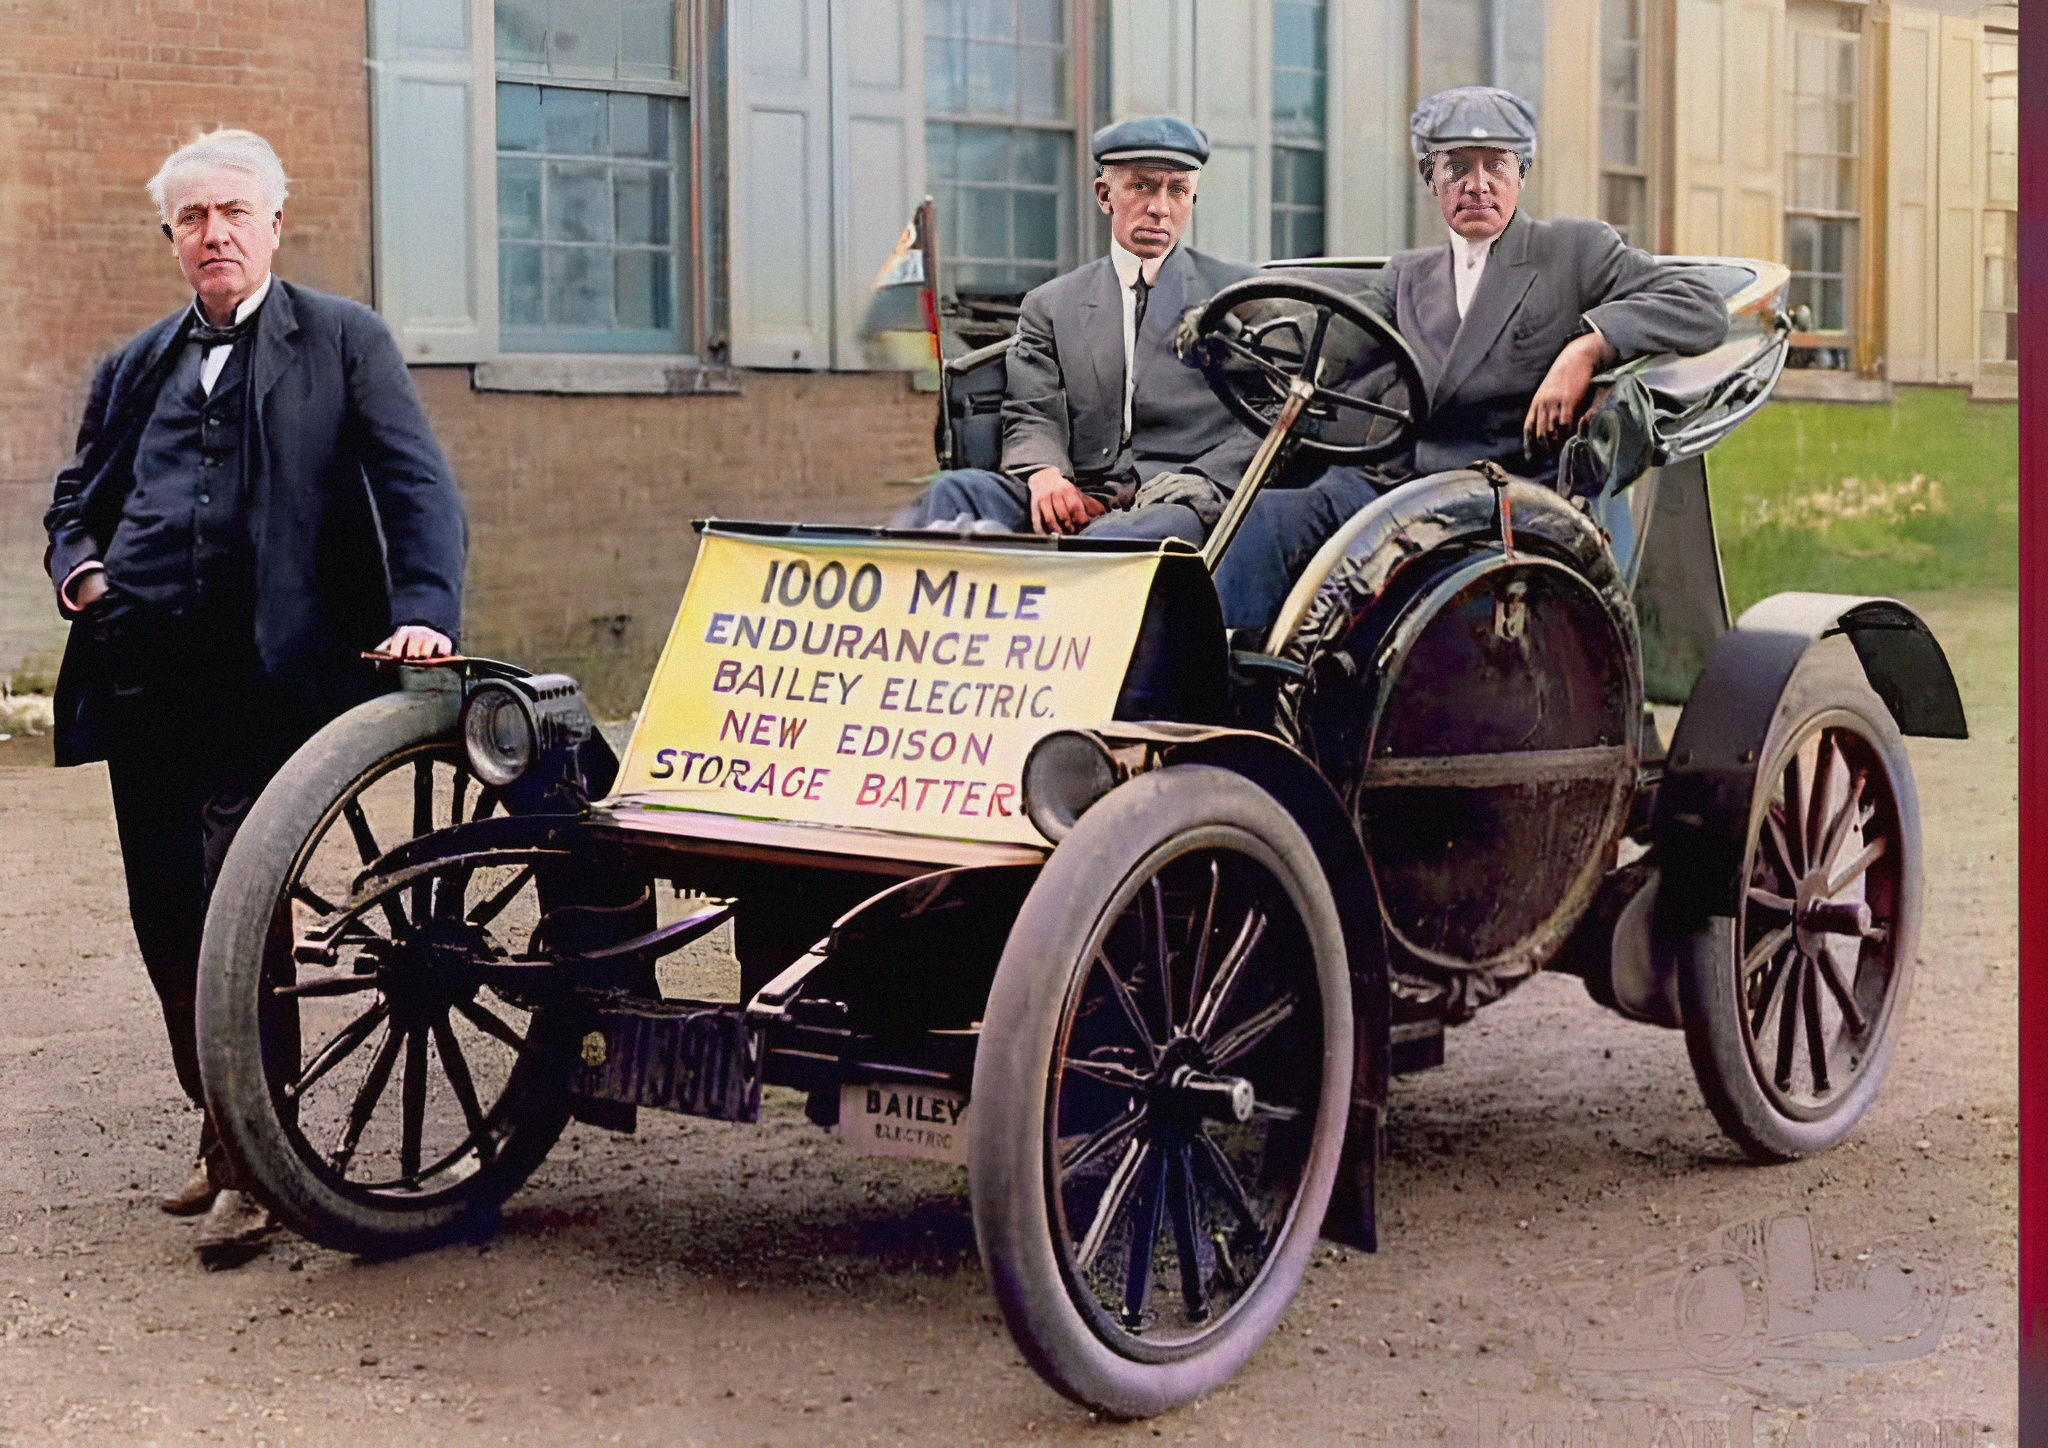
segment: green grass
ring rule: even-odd
[[[2017,588],[2017,409],[2008,405],[1971,404],[1961,389],[1901,389],[1890,407],[1774,401],[1713,452],[1708,464],[1716,527],[1732,608],[1737,613],[1768,594],[1791,590],[1891,595],[1954,588]]]

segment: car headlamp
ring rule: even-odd
[[[1044,837],[1056,843],[1068,835],[1082,814],[1118,783],[1118,770],[1106,744],[1095,733],[1079,730],[1057,730],[1042,737],[1027,755],[1022,774],[1023,807],[1027,816]]]
[[[471,686],[460,717],[460,732],[470,771],[481,783],[492,788],[504,789],[520,780],[541,757],[557,749],[576,746],[588,738],[595,727],[576,680],[565,674],[486,679]]]

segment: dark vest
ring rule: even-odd
[[[213,629],[228,625],[253,634],[254,556],[249,533],[244,461],[248,356],[252,342],[236,343],[210,394],[200,388],[202,348],[190,343],[160,391],[137,445],[133,486],[105,557],[112,617],[204,618]]]
[[[104,558],[109,593],[95,625],[102,639],[109,678],[117,693],[244,686],[262,675],[255,639],[255,564],[249,528],[245,459],[249,339],[235,344],[210,394],[200,388],[202,349],[189,343],[161,389],[137,443],[134,480]]]

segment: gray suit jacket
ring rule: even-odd
[[[1097,259],[1034,289],[1024,299],[1016,339],[1006,358],[1002,469],[1019,475],[1050,465],[1083,486],[1134,467],[1142,481],[1164,471],[1197,472],[1232,490],[1259,441],[1223,408],[1198,370],[1174,354],[1172,335],[1183,312],[1256,269],[1204,255],[1178,245],[1161,268],[1134,346],[1136,380],[1130,448],[1122,449],[1124,362],[1120,285],[1110,258]]]
[[[1729,325],[1724,301],[1707,281],[1629,246],[1604,222],[1578,219],[1530,220],[1518,212],[1495,242],[1465,318],[1457,317],[1449,245],[1403,252],[1393,257],[1361,298],[1367,306],[1394,324],[1414,351],[1431,391],[1431,412],[1409,460],[1386,465],[1389,473],[1418,477],[1491,459],[1518,473],[1548,472],[1555,459],[1524,460],[1522,426],[1532,397],[1565,345],[1594,326],[1626,358],[1669,351],[1694,356],[1722,343]]]

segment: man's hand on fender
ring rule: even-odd
[[[1596,330],[1569,343],[1554,361],[1532,401],[1524,423],[1524,448],[1530,458],[1559,449],[1579,421],[1595,374],[1618,359],[1619,355]]]
[[[1027,480],[1033,529],[1040,533],[1074,533],[1108,510],[1102,502],[1083,493],[1056,468],[1044,467],[1031,474]]]
[[[377,647],[375,652],[402,659],[425,659],[451,656],[454,651],[452,641],[437,631],[422,625],[402,625],[392,635]]]

